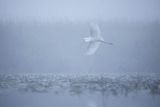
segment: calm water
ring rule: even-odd
[[[103,75],[92,75],[74,76],[40,75],[1,75],[0,78],[1,79],[0,84],[0,107],[159,107],[160,105],[160,101],[159,103],[160,97],[160,79],[156,76],[126,76],[110,77]]]

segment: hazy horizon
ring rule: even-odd
[[[14,20],[18,21],[23,20],[28,21],[26,20],[49,21],[64,21],[68,20],[73,21],[100,20],[105,20],[103,21],[112,20],[116,20],[143,21],[147,21],[160,20],[160,11],[159,13],[160,7],[160,1],[158,0],[106,0],[66,0],[68,1],[62,0],[0,0],[0,19],[3,20]]]
[[[160,34],[160,0],[0,0],[0,107],[160,107]],[[111,45],[101,44],[93,55],[86,55],[89,46],[93,50],[94,46],[84,41],[85,37],[91,37],[87,40],[91,43],[104,42],[114,43]],[[90,22],[97,24],[96,28],[91,30]],[[96,36],[96,34],[101,34],[102,37]],[[101,32],[97,33],[99,31],[97,26],[99,26]]]
[[[135,72],[158,72],[160,63],[159,56],[159,41],[160,13],[160,0],[96,0],[21,0],[0,0],[0,49],[2,51],[0,54],[1,61],[0,62],[0,68],[1,72],[13,72],[17,73],[24,72],[24,73],[31,72],[46,72],[44,73],[53,72],[57,72],[66,73],[64,72],[70,73],[75,72],[79,73],[83,72],[85,73],[92,70],[98,72],[111,72],[124,71],[128,73]],[[106,41],[112,42],[116,45],[110,46],[101,45],[96,54],[92,56],[85,57],[84,55],[87,44],[83,40],[84,37],[89,36],[89,22],[96,22],[100,27],[103,35]]]

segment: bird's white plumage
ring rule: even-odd
[[[91,55],[95,53],[98,48],[100,44],[100,42],[92,41],[93,42],[89,42],[86,54],[89,55]]]
[[[86,42],[90,42],[92,39],[92,37],[85,37],[84,40]]]
[[[92,23],[90,26],[90,36],[96,38],[100,37],[101,33],[99,26],[96,24]]]
[[[93,24],[93,22],[90,26],[90,36],[85,38],[84,37],[85,42],[88,42],[89,43],[88,46],[86,54],[89,55],[90,55],[94,54],[100,45],[100,44],[99,40],[103,40],[103,36],[102,38],[101,33],[99,26],[97,24]]]
[[[90,36],[89,37],[85,37],[84,40],[84,41],[88,43],[88,46],[86,54],[89,55],[90,55],[94,54],[100,45],[100,43],[104,43],[110,45],[112,45],[112,43],[106,42],[104,40],[102,36],[101,37],[101,32],[99,26],[97,24],[93,23],[90,25]]]

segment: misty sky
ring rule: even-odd
[[[125,74],[160,74],[160,0],[0,0],[0,74],[25,73],[23,74],[32,73],[39,74],[43,73],[60,74],[99,74],[104,73],[109,74],[111,73],[120,75]],[[118,87],[115,82],[110,79],[114,84],[109,84],[109,87],[113,85],[125,95],[121,97],[116,95],[116,91],[112,91],[117,97],[110,97],[108,93],[104,91],[104,86],[100,84],[101,87],[96,89],[92,84],[86,89],[97,90],[102,90],[102,93],[96,93],[94,97],[94,93],[89,90],[81,93],[78,80],[77,78],[75,82],[71,79],[71,83],[67,81],[64,88],[71,92],[71,96],[63,92],[57,84],[61,84],[63,80],[56,78],[57,82],[53,81],[49,82],[47,78],[41,83],[34,80],[24,78],[24,80],[29,82],[27,85],[15,78],[11,77],[8,81],[2,80],[0,88],[0,107],[59,107],[65,106],[68,107],[81,107],[88,107],[87,103],[92,100],[101,104],[101,102],[106,101],[106,106],[119,107],[132,106],[147,107],[159,107],[159,96],[148,96],[143,95],[150,90],[144,92],[140,89],[141,94],[134,90],[136,94],[131,93],[131,97],[127,96],[124,90]],[[115,45],[108,46],[108,45],[101,44],[99,48],[93,56],[86,56],[85,54],[88,44],[83,41],[83,38],[89,36],[89,29],[90,27],[88,23],[94,21],[100,26],[102,36],[106,42],[111,42]],[[19,86],[30,93],[30,89],[25,89],[25,87],[29,87],[33,90],[44,90],[44,88],[39,86],[49,87],[49,91],[55,83],[55,94],[34,94],[32,93],[23,94],[22,90],[17,90],[21,93],[14,92],[18,85]],[[73,86],[78,94],[77,97],[72,92],[74,89],[66,89],[67,84]],[[158,84],[151,86],[153,93],[158,92]],[[132,85],[131,83],[131,90],[134,86],[134,80]],[[10,85],[13,86],[10,93]],[[116,82],[122,85],[126,86],[120,82]],[[82,90],[85,85],[86,84],[82,84]],[[47,23],[43,23],[43,21],[48,21]],[[151,79],[147,78],[148,83],[149,81]],[[3,92],[4,88],[8,89]],[[36,79],[41,80],[37,76]],[[13,80],[13,84],[9,82]],[[48,84],[44,84],[46,80]],[[103,78],[101,79],[97,81],[100,82]],[[112,86],[111,88],[108,90],[112,90]]]
[[[116,73],[121,71],[130,72],[159,72],[160,66],[160,53],[159,49],[160,43],[160,26],[158,22],[160,19],[160,0],[0,0],[0,20],[23,21],[25,23],[0,23],[0,71],[3,72],[54,72],[81,72],[91,71],[100,72],[114,72]],[[89,30],[88,21],[91,22],[96,20],[98,23],[102,31],[102,35],[106,41],[115,43],[115,46],[109,46],[101,45],[100,48],[94,56],[86,57],[84,55],[87,44],[84,43],[83,38],[89,36]],[[61,23],[42,23],[37,21],[60,21]],[[62,23],[70,20],[78,23]],[[86,23],[81,23],[81,21],[87,21]],[[31,20],[31,22],[27,24],[26,22]],[[34,23],[35,19],[38,23]]]
[[[160,0],[0,0],[0,18],[4,20],[33,20],[52,20],[50,21],[57,20],[88,20],[92,19],[111,20],[121,19],[126,20],[159,20],[160,18],[160,11],[159,13],[160,7]]]

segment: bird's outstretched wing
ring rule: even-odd
[[[98,37],[99,36],[101,32],[99,26],[97,24],[93,23],[91,23],[90,26],[90,36],[94,37]]]
[[[86,55],[91,55],[95,53],[98,48],[100,44],[100,42],[94,41],[93,41],[89,43],[88,46],[87,50]]]

